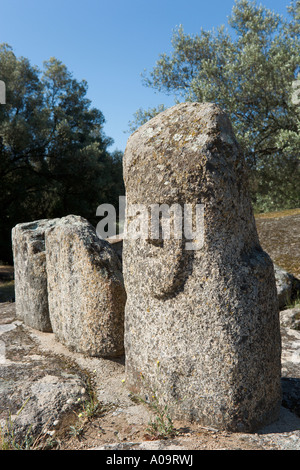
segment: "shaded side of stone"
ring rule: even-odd
[[[123,235],[120,235],[116,238],[107,238],[107,242],[110,243],[111,246],[117,254],[121,263],[122,263],[122,259],[123,243]]]

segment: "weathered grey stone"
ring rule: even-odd
[[[296,330],[300,330],[300,305],[298,305],[293,308],[287,309],[282,310],[280,313],[280,320],[281,326],[294,329]]]
[[[14,262],[15,280],[15,293],[16,311],[17,317],[23,320],[26,325],[44,332],[51,332],[51,325],[49,317],[48,305],[47,286],[45,243],[45,230],[55,224],[58,219],[44,219],[27,223],[21,223],[15,226],[12,230],[12,241]]]
[[[55,226],[46,232],[46,249],[49,313],[53,331],[58,339],[70,349],[92,356],[118,356],[124,352],[124,308],[126,297],[120,263],[117,255],[107,241],[98,238],[95,230],[90,223],[81,217],[71,215],[61,219]]]
[[[282,309],[291,304],[295,300],[300,298],[300,280],[298,279],[292,274],[288,272],[282,268],[274,264],[277,292],[279,304],[279,308]]]
[[[131,392],[150,397],[154,393],[162,405],[167,405],[172,417],[194,419],[205,425],[236,431],[250,431],[277,419],[281,398],[280,376],[281,368],[280,360],[281,348],[278,304],[273,264],[270,258],[260,246],[247,187],[247,177],[244,162],[229,121],[223,111],[213,104],[183,103],[160,114],[141,127],[129,138],[123,160],[127,202],[127,234],[123,243],[123,272],[127,296],[125,322],[126,383]],[[185,240],[134,239],[127,235],[136,219],[128,216],[128,211],[133,204],[204,204],[204,243],[202,249],[191,251],[185,249]]]
[[[118,236],[105,239],[110,243],[110,244],[114,250],[117,254],[119,258],[121,263],[122,263],[122,258],[123,240],[123,234],[118,235]]]

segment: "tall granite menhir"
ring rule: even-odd
[[[123,258],[123,272],[127,298],[125,313],[126,382],[129,389],[140,395],[151,397],[154,393],[162,405],[167,405],[172,417],[196,420],[201,424],[229,430],[249,432],[278,419],[281,397],[280,379],[281,373],[281,347],[278,304],[273,263],[260,246],[247,187],[247,176],[244,162],[229,121],[225,113],[214,104],[184,103],[175,106],[160,114],[141,127],[129,138],[124,157],[124,173],[128,210],[135,204],[204,204],[204,240],[201,249],[186,250],[186,239],[155,240],[151,235],[134,239],[130,231],[131,224],[136,222],[134,215],[126,217],[128,232],[124,239]]]

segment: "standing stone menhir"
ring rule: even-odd
[[[196,420],[203,424],[233,431],[252,431],[277,419],[281,402],[280,371],[281,346],[278,304],[273,264],[270,258],[260,246],[247,187],[246,169],[230,123],[223,111],[213,104],[183,103],[160,114],[141,127],[129,138],[124,157],[124,174],[127,202],[127,232],[123,244],[123,270],[127,299],[125,315],[126,382],[129,389],[137,394],[150,396],[154,392],[162,405],[167,405],[172,417]],[[202,204],[204,208],[204,237],[199,249],[187,250],[185,238],[156,239],[151,235],[134,239],[130,227],[138,222],[130,208],[135,204],[164,204],[170,205]]]
[[[12,230],[12,242],[14,262],[15,282],[15,293],[16,315],[29,327],[45,332],[52,332],[49,316],[47,286],[46,260],[45,245],[45,230],[55,225],[58,219],[43,219],[31,222],[17,224]]]
[[[120,355],[124,353],[124,309],[126,298],[120,260],[109,243],[104,240],[99,239],[93,226],[86,220],[79,216],[70,215],[61,219],[58,223],[46,232],[46,258],[48,290],[49,313],[53,331],[59,341],[70,349],[90,356],[103,357]]]

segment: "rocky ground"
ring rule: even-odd
[[[250,434],[224,432],[190,423],[174,422],[172,430],[167,415],[162,416],[160,433],[156,430],[157,416],[154,407],[140,402],[129,394],[124,383],[124,357],[117,360],[87,358],[70,351],[56,341],[53,333],[42,333],[27,327],[15,318],[14,303],[2,303],[0,307],[0,419],[7,436],[2,431],[2,447],[56,449],[68,450],[79,449],[193,450],[261,450],[268,449],[291,450],[300,450],[300,332],[289,328],[282,328],[283,348],[283,403],[280,418],[277,422],[256,433]]]
[[[13,302],[3,302],[8,299],[3,297],[0,306],[0,422],[2,426],[0,437],[0,449],[38,449],[85,450],[89,449],[130,450],[300,450],[300,335],[297,309],[281,312],[282,351],[282,380],[283,400],[279,420],[264,429],[248,434],[224,432],[190,423],[169,421],[167,411],[159,416],[155,407],[155,400],[149,405],[130,395],[124,382],[124,357],[115,360],[90,358],[70,351],[58,342],[52,333],[42,333],[27,327],[15,317],[15,307]],[[300,211],[298,213],[258,219],[258,227],[262,243],[273,259],[282,267],[299,276],[300,256],[299,243]],[[12,282],[9,273],[4,282]],[[288,251],[291,258],[287,267]],[[273,241],[270,245],[270,236]]]

